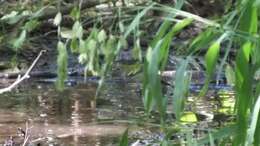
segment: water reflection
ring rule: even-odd
[[[37,139],[40,137],[47,137],[49,144],[56,143],[76,145],[87,144],[92,146],[96,145],[96,146],[115,143],[127,126],[120,124],[113,124],[103,125],[97,124],[99,121],[111,119],[122,119],[126,118],[128,113],[133,113],[133,111],[129,111],[129,103],[135,101],[140,101],[132,98],[138,98],[135,94],[131,93],[134,86],[130,87],[127,85],[116,85],[118,83],[113,83],[114,85],[106,85],[101,96],[95,101],[96,84],[81,84],[74,87],[68,88],[63,92],[57,92],[52,84],[47,84],[27,85],[24,87],[20,88],[20,92],[0,95],[0,145],[9,136],[13,136],[17,139],[16,132],[18,127],[24,128],[26,121],[30,120],[29,124],[32,128],[31,133],[31,140]]]
[[[14,136],[15,140],[17,138],[16,134],[18,126],[24,128],[26,121],[29,121],[29,126],[32,127],[31,134],[32,135],[31,140],[46,137],[44,142],[48,141],[50,145],[57,143],[63,145],[88,145],[92,146],[113,145],[118,142],[118,139],[127,127],[127,125],[117,123],[103,124],[99,123],[112,120],[130,120],[135,119],[139,114],[139,117],[143,117],[143,106],[141,98],[135,91],[139,87],[137,83],[133,82],[125,82],[115,80],[106,82],[99,97],[95,100],[96,84],[79,84],[76,86],[67,88],[64,92],[57,92],[53,84],[29,84],[21,87],[19,92],[0,95],[0,144],[4,142],[4,140],[10,136]],[[216,120],[215,112],[218,107],[215,98],[213,103],[212,99],[200,101],[193,98],[188,98],[189,102],[187,105],[189,110],[195,111],[197,116],[198,115],[204,116],[201,119],[205,121],[202,125],[198,125],[199,128],[204,127],[214,127],[208,123]],[[172,110],[170,110],[169,115],[171,114]]]

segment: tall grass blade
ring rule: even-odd
[[[214,142],[214,138],[209,130],[209,136],[210,146],[215,146]]]
[[[165,20],[160,26],[159,30],[157,32],[155,37],[151,43],[150,42],[151,46],[155,47],[154,46],[156,43],[157,42],[162,38],[163,38],[167,31],[170,27],[172,24],[172,22],[167,20]],[[179,0],[176,2],[175,9],[181,9],[184,3],[184,1],[183,0]],[[170,14],[166,17],[170,18],[174,18],[176,15],[177,14]]]
[[[249,126],[247,138],[246,143],[245,145],[247,146],[251,146],[253,143],[255,132],[257,127],[255,126],[257,126],[257,122],[259,123],[258,119],[259,119],[260,103],[260,96],[258,96],[258,98],[255,104],[252,115],[251,120],[250,126]]]
[[[257,123],[256,128],[254,139],[254,145],[258,145],[256,146],[260,145],[260,137],[259,139],[260,135],[260,127],[259,129],[260,125],[260,117],[258,114],[258,119]]]
[[[58,68],[57,70],[58,78],[56,82],[56,86],[59,91],[60,89],[60,91],[64,89],[64,82],[67,78],[67,73],[68,57],[67,50],[65,44],[59,41],[57,47],[58,51],[58,55],[57,62]]]
[[[207,92],[209,83],[210,83],[211,78],[215,71],[215,69],[219,55],[220,49],[220,45],[223,40],[230,34],[228,33],[224,33],[219,39],[210,46],[205,56],[206,68],[206,80],[204,85],[200,93],[200,97],[205,96],[206,92]]]
[[[189,46],[188,53],[191,54],[192,54],[198,51],[203,48],[207,47],[208,45],[209,44],[215,39],[216,35],[213,31],[212,28],[208,28],[207,30],[201,33],[194,39],[192,41]]]
[[[161,53],[160,58],[161,64],[160,69],[161,71],[164,70],[166,64],[168,60],[169,49],[172,42],[172,40],[174,36],[175,35],[180,31],[189,25],[193,22],[193,20],[189,18],[186,18],[179,22],[174,25],[169,32],[165,35],[162,45],[160,55]]]
[[[249,64],[249,58],[251,47],[252,46],[250,42],[246,42],[239,51],[236,60],[236,67],[235,71],[236,79],[235,83],[236,83],[235,87],[236,91],[236,98],[237,118],[237,132],[239,132],[238,137],[237,135],[236,140],[234,140],[235,145],[245,144],[244,143],[247,135],[248,115],[249,106],[250,102],[252,99],[252,82],[253,76],[252,78],[251,68]]]
[[[190,76],[187,72],[188,60],[186,59],[181,62],[178,69],[177,70],[175,78],[175,82],[174,85],[175,85],[173,98],[173,109],[176,117],[178,121],[179,121],[182,115],[184,108],[184,106],[189,89],[189,84]]]
[[[215,68],[219,54],[220,46],[220,42],[216,42],[212,44],[209,48],[205,56],[206,66],[206,75],[207,73],[205,84],[202,89],[200,93],[200,96],[205,96],[206,93],[208,89],[208,86],[210,82],[211,77],[213,74],[215,70]]]
[[[134,19],[128,27],[128,28],[124,35],[124,38],[128,38],[127,37],[132,31],[134,31],[139,24],[140,23],[140,19],[152,8],[154,8],[152,7],[156,4],[154,3],[151,4],[141,11]]]
[[[165,65],[168,59],[169,49],[173,36],[181,30],[192,22],[192,19],[184,19],[173,26],[169,32],[165,34],[165,30],[163,27],[158,33],[159,37],[164,36],[162,39],[156,42],[157,37],[151,43],[151,48],[148,49],[144,65],[144,73],[143,88],[144,102],[145,108],[147,112],[150,112],[154,103],[156,103],[157,107],[163,117],[166,109],[166,103],[165,105],[166,99],[162,95],[160,76],[158,75],[159,71],[160,70],[164,70]]]
[[[120,140],[119,146],[128,146],[128,129],[126,129],[126,130],[122,136]]]
[[[248,110],[250,109],[252,102],[252,83],[253,77],[252,68],[249,59],[253,49],[251,49],[257,46],[254,43],[247,40],[241,42],[242,47],[241,48],[238,53],[236,60],[236,89],[237,93],[236,98],[237,98],[236,102],[237,112],[237,130],[240,134],[236,137],[235,136],[234,145],[240,145],[240,144],[244,145],[246,141],[245,141],[247,136],[248,114]],[[247,32],[252,35],[256,35],[257,34],[258,26],[258,12],[257,8],[254,4],[254,1],[250,1],[249,0],[242,2],[242,3],[244,7],[244,10],[242,14],[240,23],[239,28],[242,31]]]
[[[23,44],[26,40],[27,31],[26,30],[22,30],[22,31],[18,38],[14,40],[13,45],[13,46],[16,50],[16,51],[20,48],[21,48]]]
[[[164,112],[162,105],[163,105],[162,99],[161,82],[159,74],[158,76],[159,69],[160,57],[161,45],[163,41],[161,39],[153,50],[152,49],[150,56],[148,53],[148,60],[147,58],[148,64],[148,78],[149,82],[148,87],[150,90],[151,94],[153,98],[154,99],[155,99],[157,107],[161,114],[162,116]]]

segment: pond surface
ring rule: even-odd
[[[97,79],[86,83],[82,82],[83,78],[80,78],[78,84],[73,86],[67,86],[65,91],[61,92],[57,91],[53,83],[46,80],[36,79],[25,82],[11,93],[0,95],[0,145],[3,144],[8,137],[13,136],[16,143],[22,142],[22,138],[17,136],[18,128],[26,129],[26,122],[29,128],[30,140],[36,144],[41,143],[45,145],[49,144],[68,145],[106,146],[110,146],[117,145],[120,137],[127,128],[129,128],[129,123],[123,121],[130,121],[139,117],[139,121],[143,116],[143,108],[142,99],[139,93],[137,92],[140,88],[140,83],[134,80],[114,79],[105,82],[99,97],[95,101],[95,97],[97,86]],[[220,121],[227,120],[226,116],[218,117],[219,102],[214,99],[198,100],[194,103],[194,97],[188,97],[187,110],[195,111],[200,123],[196,125],[201,128],[215,127],[216,123],[211,121]],[[135,140],[141,139],[152,139],[151,135],[155,136],[156,132],[146,131],[151,129],[144,126],[140,127],[136,126],[131,126],[130,130],[137,135]],[[191,85],[192,88],[197,90],[198,86]],[[208,126],[202,125],[203,121]],[[156,118],[151,122],[157,122]],[[161,139],[160,135],[157,139]]]
[[[67,87],[64,92],[59,92],[55,90],[55,86],[51,83],[47,84],[41,84],[36,81],[29,81],[34,83],[32,84],[24,83],[25,85],[11,93],[4,94],[0,96],[0,144],[4,142],[9,136],[14,136],[15,140],[20,138],[16,138],[18,126],[25,130],[25,123],[28,123],[28,127],[30,127],[30,139],[34,140],[41,137],[48,137],[48,135],[54,135],[53,137],[58,139],[57,141],[61,144],[71,144],[75,145],[84,144],[92,146],[97,145],[113,145],[117,143],[119,138],[126,129],[128,125],[114,122],[109,122],[108,125],[105,121],[127,120],[137,112],[138,106],[142,108],[141,98],[136,94],[137,84],[135,83],[127,83],[123,81],[105,83],[99,98],[95,101],[94,97],[95,95],[97,84],[93,83],[79,84],[72,87]]]

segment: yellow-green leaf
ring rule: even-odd
[[[193,123],[198,121],[197,118],[197,116],[192,112],[185,112],[182,116],[180,120],[180,121],[189,123]]]
[[[53,24],[57,26],[60,25],[62,19],[62,15],[61,12],[58,12],[55,17],[53,23]]]
[[[72,30],[74,34],[73,37],[82,38],[83,34],[83,28],[80,22],[78,21],[76,21],[73,26]]]
[[[62,28],[60,34],[62,38],[73,39],[74,37],[74,35],[73,31],[67,28]]]
[[[13,44],[14,48],[16,49],[20,48],[23,44],[26,38],[26,32],[27,34],[26,30],[23,30],[20,35],[19,38],[16,39]]]
[[[98,33],[97,38],[98,42],[104,42],[107,38],[107,37],[106,33],[104,29],[103,29]]]
[[[57,62],[58,68],[57,70],[58,74],[58,78],[56,82],[56,86],[59,91],[60,89],[60,91],[64,89],[64,82],[67,78],[67,70],[68,60],[67,62],[68,57],[67,50],[65,44],[63,42],[59,41],[57,46],[58,52]]]

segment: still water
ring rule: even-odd
[[[95,100],[95,94],[97,85],[95,82],[78,84],[72,87],[67,87],[65,91],[59,92],[55,90],[55,86],[51,83],[40,83],[36,81],[30,81],[31,83],[26,83],[13,92],[1,95],[0,96],[0,144],[3,144],[6,139],[10,136],[13,136],[15,141],[19,142],[21,138],[17,136],[18,128],[20,127],[25,130],[26,124],[27,122],[30,136],[30,141],[37,141],[37,143],[43,141],[49,143],[65,145],[87,145],[91,146],[106,145],[116,145],[118,142],[120,137],[128,126],[122,122],[107,122],[110,121],[120,121],[127,120],[134,116],[138,111],[138,107],[142,107],[141,98],[135,91],[137,88],[137,83],[127,83],[123,81],[106,82],[103,87],[99,97]],[[42,140],[38,138],[45,138],[48,137],[50,138]]]
[[[119,140],[124,131],[130,127],[132,143],[144,139],[143,143],[153,143],[153,139],[158,140],[162,138],[163,134],[156,127],[153,132],[151,127],[140,124],[128,124],[132,121],[143,121],[145,116],[141,97],[139,93],[140,83],[135,80],[114,79],[105,82],[97,99],[95,97],[97,86],[97,80],[93,80],[86,83],[82,82],[83,79],[76,79],[77,83],[71,82],[62,93],[56,90],[53,81],[36,79],[25,82],[12,92],[0,95],[0,146],[8,139],[12,136],[16,143],[22,143],[23,139],[18,128],[27,129],[29,134],[29,140],[32,144],[51,145],[75,145],[98,146],[111,146],[118,145]],[[198,100],[192,93],[188,98],[185,110],[194,112],[199,121],[187,129],[202,129],[195,132],[198,137],[205,132],[203,129],[214,128],[219,127],[224,121],[233,121],[232,116],[228,115],[233,106],[232,96],[234,96],[232,92],[214,92],[219,88],[213,87],[214,94],[209,97]],[[159,117],[158,113],[154,113],[146,123],[155,123],[159,125]],[[199,87],[197,84],[190,86],[192,92]],[[172,117],[171,105],[167,112],[167,116]],[[179,132],[173,138],[180,137]],[[169,97],[169,103],[171,102]]]

